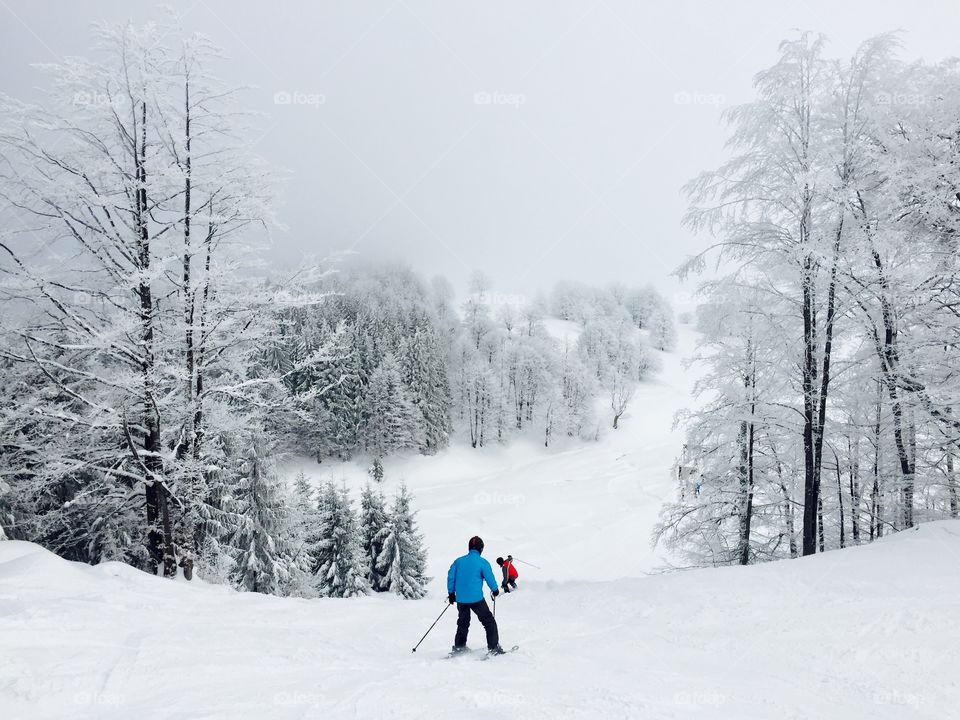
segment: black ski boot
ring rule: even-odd
[[[506,652],[499,644],[494,647],[488,649],[488,655],[493,656],[506,654]]]

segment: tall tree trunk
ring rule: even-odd
[[[882,418],[883,384],[881,379],[877,377],[877,387],[876,408],[874,428],[874,460],[872,470],[873,483],[871,495],[871,519],[870,538],[871,542],[876,538],[882,537],[883,531],[883,511],[880,474],[882,431],[881,423]]]
[[[948,446],[946,459],[947,477],[947,482],[949,495],[950,511],[951,517],[957,518],[960,511],[960,503],[958,503],[958,493],[957,482],[955,472],[953,446]]]
[[[835,453],[838,500],[839,528],[839,543],[841,549],[846,547],[845,526],[845,515],[843,497],[842,495],[843,491],[841,465],[838,455]]]
[[[472,392],[468,391],[468,397],[472,400],[469,412],[470,432],[471,447],[476,449],[479,439],[478,433],[479,421],[479,392],[475,380]]]
[[[804,509],[803,520],[803,547],[802,554],[806,556],[816,553],[817,502],[819,495],[819,474],[816,469],[817,463],[817,442],[815,429],[816,421],[816,350],[817,338],[814,279],[814,262],[812,256],[807,255],[803,262],[802,291],[802,303],[804,354],[801,373],[803,400]]]
[[[817,402],[816,395],[818,333],[816,311],[816,281],[817,264],[813,247],[812,226],[813,190],[806,181],[802,190],[798,244],[803,255],[801,280],[804,351],[801,372],[801,381],[803,397],[804,510],[803,519],[803,556],[816,553],[817,501],[820,495],[817,450],[815,431]],[[802,172],[809,172],[811,164],[809,154],[811,133],[812,97],[812,57],[800,64],[799,82],[797,159]]]
[[[483,448],[485,441],[486,419],[486,411],[490,404],[489,396],[486,390],[486,385],[484,394],[480,401],[479,432],[479,445]]]
[[[834,236],[828,287],[826,314],[824,329],[824,343],[820,373],[820,384],[817,400],[817,414],[812,434],[814,442],[814,463],[815,485],[819,488],[821,480],[823,451],[827,410],[827,402],[831,377],[832,343],[836,318],[836,297],[837,275],[843,228],[844,215],[842,211]]]
[[[194,332],[196,294],[192,284],[191,209],[192,196],[191,117],[189,75],[185,81],[185,127],[184,190],[182,288],[184,300],[186,390],[186,406],[188,410],[185,420],[184,436],[178,449],[178,457],[194,456],[193,448],[196,440],[196,430],[195,421],[196,411],[194,394],[196,390]]]
[[[901,471],[902,519],[904,527],[913,527],[913,515],[915,467],[907,446],[904,430],[903,407],[899,392],[899,382],[900,362],[898,344],[898,329],[892,289],[883,260],[875,247],[872,233],[866,222],[867,213],[862,195],[858,194],[858,203],[864,218],[864,230],[870,245],[870,252],[879,278],[881,291],[879,295],[883,328],[883,337],[878,352],[888,393],[890,398],[895,444]]]
[[[195,460],[200,458],[202,444],[205,436],[203,395],[204,391],[204,374],[206,367],[208,305],[210,300],[211,289],[210,284],[210,273],[214,239],[217,233],[217,226],[211,218],[204,242],[205,255],[203,288],[199,308],[195,310],[195,318],[198,322],[198,336],[196,341],[193,431],[192,453]],[[210,211],[212,216],[214,211],[213,202],[211,198]]]
[[[849,483],[849,488],[851,500],[851,530],[854,544],[860,544],[861,505],[862,499],[861,495],[859,455],[860,439],[858,435],[855,443],[848,433]]]
[[[818,525],[818,540],[819,550],[821,553],[825,551],[825,536],[823,508],[823,501],[822,496],[818,497],[816,502]]]
[[[755,429],[754,422],[747,423],[745,443],[746,455],[746,466],[744,474],[744,486],[741,491],[745,493],[744,503],[745,505],[740,526],[740,544],[738,561],[742,566],[750,563],[750,541],[752,524],[754,485],[754,459]]]
[[[140,302],[141,342],[141,366],[143,389],[142,421],[145,432],[143,447],[143,461],[146,477],[147,548],[151,571],[155,573],[162,562],[164,575],[173,576],[177,571],[169,520],[168,495],[163,479],[163,468],[161,438],[161,419],[157,409],[154,379],[155,363],[154,311],[151,281],[151,241],[148,224],[148,200],[146,187],[147,119],[146,101],[141,103],[141,124],[138,147],[134,139],[135,176],[138,186],[135,198],[135,221],[138,238],[138,261],[140,276],[137,292]]]
[[[893,422],[894,440],[901,472],[902,520],[902,528],[908,528],[913,526],[914,479],[914,468],[907,445],[904,428],[903,406],[900,399],[895,376],[893,372],[887,372],[887,387],[891,402],[891,409]]]
[[[791,558],[797,558],[799,555],[799,549],[797,545],[795,527],[793,502],[789,494],[785,484],[781,481],[780,485],[784,500],[784,511],[788,537]]]
[[[748,340],[747,349],[748,364],[749,369],[745,381],[745,385],[750,398],[749,410],[750,416],[749,421],[744,422],[742,427],[741,478],[741,498],[742,506],[739,533],[738,561],[740,565],[747,565],[750,561],[750,540],[752,523],[754,484],[754,463],[755,429],[754,417],[755,411],[755,394],[756,382],[752,343]]]
[[[783,468],[774,446],[772,452],[776,468],[777,476],[784,503],[784,515],[787,533],[789,541],[790,553],[791,558],[798,558],[799,552],[795,528],[795,520],[794,503],[783,476]]]
[[[811,255],[804,259],[803,292],[804,347],[804,365],[802,375],[804,402],[804,431],[803,435],[805,480],[804,526],[804,555],[812,554],[815,550],[813,534],[816,522],[813,512],[813,498],[820,498],[823,449],[829,390],[831,378],[832,344],[836,319],[836,296],[837,276],[841,243],[843,232],[843,214],[841,213],[834,236],[827,293],[826,314],[823,327],[824,345],[819,364],[817,357],[818,336],[815,283],[816,264]]]

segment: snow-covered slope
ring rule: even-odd
[[[957,599],[960,595],[960,522],[941,522],[869,546],[793,562],[599,582],[525,582],[522,590],[496,603],[504,643],[520,643],[519,652],[484,663],[477,654],[450,660],[442,659],[454,629],[450,611],[415,655],[409,649],[444,605],[439,597],[417,602],[382,596],[352,600],[297,600],[237,593],[221,587],[164,581],[114,563],[92,568],[66,562],[30,543],[0,542],[0,716],[6,720],[52,718],[148,719],[153,718],[571,718],[854,719],[955,718],[960,688],[960,626],[957,622]],[[471,645],[482,645],[475,629]]]
[[[63,561],[33,544],[0,541],[0,719],[303,718],[665,718],[871,720],[956,717],[960,658],[957,601],[960,596],[960,523],[939,523],[865,547],[802,560],[755,567],[646,575],[660,564],[648,541],[661,501],[676,490],[668,472],[683,439],[670,429],[673,412],[687,404],[693,376],[678,361],[692,347],[692,333],[681,327],[680,347],[655,380],[644,383],[619,431],[606,430],[600,442],[547,449],[530,442],[478,451],[457,447],[431,458],[388,459],[387,493],[403,478],[413,490],[430,553],[431,595],[421,602],[381,596],[347,600],[298,600],[237,593],[223,587],[154,578],[112,562],[93,568]],[[454,629],[454,611],[448,611],[414,656],[410,649],[445,606],[445,569],[475,532],[485,537],[489,557],[509,552],[540,567],[521,566],[521,590],[496,603],[503,645],[520,644],[519,652],[482,663],[479,654],[446,661]],[[367,481],[363,464],[301,464],[314,479],[341,478],[356,490]],[[470,645],[482,648],[480,627],[473,627]]]
[[[664,563],[650,547],[650,534],[663,502],[677,493],[670,470],[683,445],[682,432],[672,428],[675,411],[690,405],[697,367],[686,369],[681,360],[693,351],[696,336],[690,326],[680,326],[678,347],[673,353],[658,353],[662,368],[654,378],[641,383],[617,431],[611,428],[612,414],[606,400],[598,400],[599,441],[571,442],[546,449],[539,440],[516,441],[505,447],[493,445],[478,450],[459,443],[435,456],[389,457],[384,462],[387,476],[382,488],[389,498],[399,481],[405,481],[415,496],[414,506],[429,549],[429,567],[438,596],[443,594],[442,580],[454,554],[464,551],[467,539],[477,533],[484,538],[491,558],[510,553],[542,568],[530,574],[538,580],[598,580],[642,575]],[[369,479],[365,461],[317,463],[308,459],[288,464],[283,471],[290,479],[301,469],[313,480],[345,481],[356,497]],[[569,325],[560,320],[553,323],[562,329]]]

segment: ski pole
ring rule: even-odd
[[[436,625],[439,621],[443,615],[452,604],[448,602],[444,609],[412,650],[412,652],[416,652],[416,651],[419,646]]]
[[[496,597],[492,597],[493,607],[493,616],[495,619],[496,615]]]
[[[528,562],[522,560],[518,558],[512,558],[516,561],[534,568],[537,569],[542,569],[540,567]]]

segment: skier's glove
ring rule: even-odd
[[[491,594],[492,597],[495,598],[499,595],[499,590],[493,590]]]
[[[456,597],[455,593],[449,593],[448,596],[448,600],[450,604],[454,604],[456,601]]]

